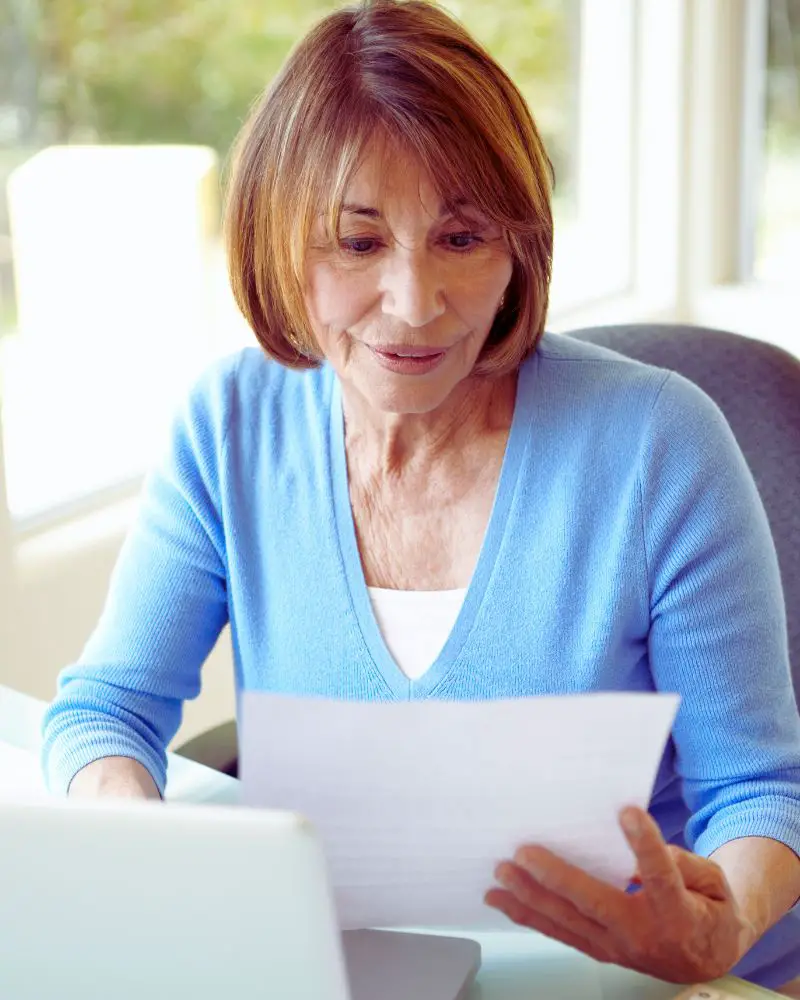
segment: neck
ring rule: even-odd
[[[373,474],[397,475],[409,470],[422,470],[446,456],[459,456],[465,447],[478,439],[507,433],[511,425],[516,395],[517,375],[513,373],[496,379],[477,377],[463,380],[440,407],[433,411],[421,414],[401,414],[376,411],[355,391],[344,385],[342,391],[346,443],[348,455],[358,454],[358,464],[369,468]]]

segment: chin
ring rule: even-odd
[[[433,412],[444,404],[454,387],[449,382],[433,381],[425,383],[421,378],[416,385],[410,383],[414,377],[404,376],[395,376],[379,383],[374,380],[366,380],[360,387],[361,394],[371,407],[378,411],[394,414],[423,414]]]

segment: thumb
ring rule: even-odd
[[[669,849],[674,858],[687,890],[693,891],[714,900],[724,901],[730,898],[731,892],[723,870],[713,861],[678,847],[670,845]]]
[[[712,899],[725,900],[730,897],[730,889],[722,869],[714,862],[674,845],[667,845],[667,849],[674,859],[687,890],[696,892]],[[640,888],[642,884],[641,876],[638,866],[630,880],[628,890],[629,892]]]

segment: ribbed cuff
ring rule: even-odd
[[[71,781],[80,770],[97,760],[110,757],[123,757],[133,759],[142,765],[152,777],[163,799],[166,785],[166,754],[160,754],[144,742],[133,739],[127,733],[105,730],[94,733],[64,731],[51,742],[44,743],[41,759],[45,782],[50,792],[55,795],[66,796]],[[85,724],[80,727],[85,730]]]
[[[723,816],[712,818],[707,828],[698,838],[694,846],[694,852],[706,858],[727,842],[748,837],[761,837],[774,840],[783,844],[800,857],[800,808],[787,808],[786,799],[776,802],[764,802],[763,807],[756,809],[750,806],[741,811],[728,807]]]

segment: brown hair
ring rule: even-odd
[[[344,192],[370,141],[383,134],[413,152],[443,194],[464,196],[505,231],[513,260],[512,278],[476,366],[475,374],[500,374],[514,370],[535,347],[544,329],[551,271],[553,234],[551,204],[552,167],[525,101],[508,76],[458,22],[428,0],[365,0],[360,6],[338,10],[324,18],[299,42],[279,74],[254,107],[234,146],[225,210],[225,232],[230,280],[236,301],[267,354],[290,368],[312,368],[321,360],[304,303],[305,257],[315,216],[326,212],[331,233],[337,233]]]

